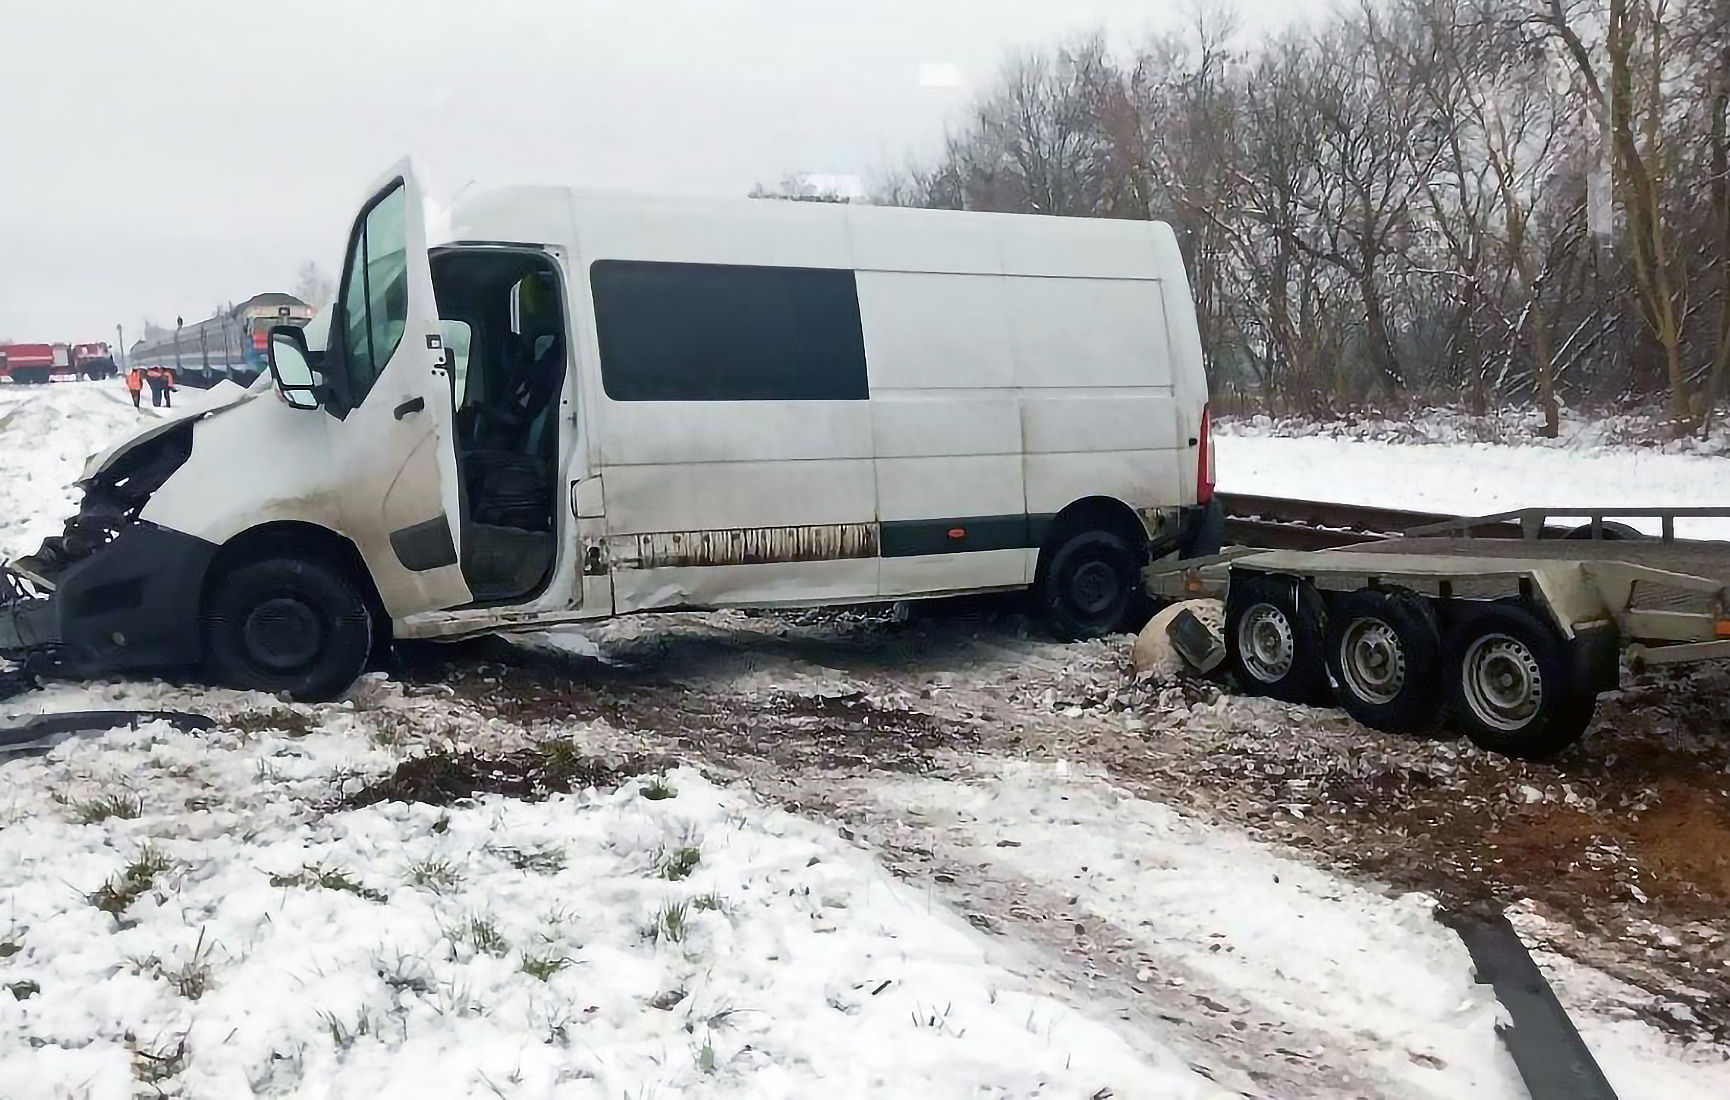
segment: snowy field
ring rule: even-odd
[[[1472,443],[1417,445],[1316,436],[1298,437],[1223,435],[1217,440],[1218,479],[1222,491],[1463,515],[1485,515],[1526,507],[1730,507],[1730,459],[1668,454],[1633,448],[1573,449]],[[1730,519],[1677,520],[1677,534],[1685,538],[1730,539]],[[1653,534],[1661,529],[1657,519],[1629,519],[1624,522]]]
[[[785,646],[790,627],[729,615],[627,620],[550,640],[620,668],[663,635],[670,651],[716,658],[680,666],[680,688],[630,696],[638,712],[510,711],[501,685],[367,679],[348,701],[309,707],[242,693],[155,684],[57,685],[6,704],[6,713],[114,707],[193,710],[218,719],[215,732],[185,735],[161,723],[66,741],[41,757],[0,759],[0,985],[0,1097],[702,1097],[1117,1098],[1215,1096],[1523,1097],[1524,1090],[1493,1029],[1501,1011],[1423,895],[1392,896],[1346,882],[1215,822],[1130,795],[1064,749],[974,752],[961,734],[1025,683],[1119,643],[1075,647],[1006,635],[874,680]],[[1233,436],[1219,440],[1226,489],[1479,512],[1467,484],[1509,475],[1530,495],[1596,490],[1538,450],[1507,449],[1494,467],[1476,447],[1455,450],[1450,475],[1391,446]],[[152,414],[107,383],[0,388],[0,553],[26,553],[75,504],[69,485],[85,455]],[[533,802],[491,794],[447,807],[389,801],[355,808],[343,801],[417,752],[547,742],[584,757],[667,751],[699,765],[648,769]],[[879,698],[929,699],[954,742],[899,771],[884,748],[862,767],[776,761],[755,775],[716,746],[683,740],[685,689],[738,700],[743,731],[806,732]],[[1567,982],[1576,1017],[1623,1098],[1730,1096],[1730,1070],[1715,1047],[1681,1044],[1614,1006],[1635,997],[1583,966]],[[1721,460],[1649,455],[1640,471],[1655,493],[1694,484]],[[1377,492],[1348,490],[1382,466]]]

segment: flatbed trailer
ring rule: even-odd
[[[1407,534],[1328,551],[1233,549],[1213,558],[1151,565],[1146,574],[1150,593],[1170,600],[1212,595],[1226,599],[1226,656],[1244,690],[1302,704],[1334,702],[1369,727],[1414,733],[1448,723],[1488,749],[1521,756],[1546,756],[1578,740],[1590,721],[1599,694],[1617,687],[1621,658],[1638,667],[1730,658],[1730,542],[1676,540],[1676,518],[1730,518],[1730,509],[1530,509],[1491,517],[1454,519],[1424,526]],[[1642,539],[1621,518],[1660,519],[1663,537]],[[1571,537],[1557,537],[1552,516],[1590,517]],[[1433,531],[1468,532],[1494,526],[1503,537],[1479,538]],[[1519,525],[1524,537],[1505,537],[1509,523]]]

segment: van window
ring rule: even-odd
[[[408,315],[405,192],[401,185],[376,204],[366,216],[357,235],[346,268],[346,282],[342,296],[344,312],[344,361],[351,403],[359,405],[401,341]]]
[[[864,345],[855,278],[851,270],[812,269],[603,260],[591,265],[591,276],[604,391],[617,401],[735,401],[864,400],[869,396]]]

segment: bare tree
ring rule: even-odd
[[[933,207],[1166,220],[1176,228],[1194,289],[1209,370],[1219,392],[1245,395],[1267,410],[1319,414],[1367,398],[1461,400],[1481,412],[1495,399],[1534,402],[1547,435],[1558,433],[1563,400],[1662,400],[1675,431],[1705,427],[1730,385],[1730,0],[1362,0],[1315,29],[1243,44],[1229,18],[1204,10],[1186,27],[1118,59],[1097,38],[1008,61],[998,85],[956,122],[937,157],[910,163],[878,190],[877,201]]]
[[[294,296],[316,308],[323,308],[334,299],[335,284],[315,262],[307,261],[298,270]]]

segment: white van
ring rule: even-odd
[[[341,693],[389,638],[448,639],[662,609],[857,603],[1031,587],[1060,634],[1086,637],[1123,628],[1140,602],[1139,568],[1155,554],[1209,551],[1212,467],[1204,373],[1195,314],[1176,239],[1167,225],[785,202],[654,199],[545,188],[507,189],[468,200],[451,212],[451,242],[428,248],[421,195],[405,162],[363,204],[351,230],[336,304],[308,331],[278,328],[272,335],[272,375],[223,404],[156,427],[91,461],[82,515],[19,572],[53,597],[15,600],[0,649],[52,643],[64,664],[87,671],[202,663],[221,681],[315,699]]]

